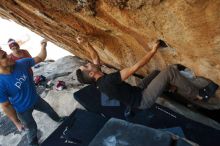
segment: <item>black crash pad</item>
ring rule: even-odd
[[[134,116],[127,119],[128,121],[139,124],[158,129],[162,129],[174,127],[181,127],[183,131],[186,138],[203,146],[210,146],[210,144],[214,146],[218,146],[219,144],[220,130],[218,130],[187,118],[167,108],[157,104],[156,104],[149,109],[141,111],[139,110],[136,111]],[[121,106],[120,108],[118,107],[105,107],[101,106],[101,100],[100,102],[101,93],[96,89],[94,85],[90,85],[74,93],[74,98],[88,110],[92,112],[95,112],[99,114],[103,113],[107,116],[110,117],[114,117],[122,119],[125,119],[124,114],[125,107]]]
[[[40,145],[43,146],[68,146],[72,145],[77,146],[87,146],[99,131],[101,129],[108,119],[97,114],[86,111],[80,109],[76,109],[57,129]]]

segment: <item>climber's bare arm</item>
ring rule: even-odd
[[[151,50],[141,59],[135,64],[133,66],[125,68],[120,71],[121,78],[123,81],[130,77],[132,75],[139,69],[149,62],[154,55],[157,51],[157,50],[159,47],[159,42],[157,41],[154,45],[152,49],[153,50]]]
[[[97,65],[100,65],[100,60],[99,56],[97,52],[93,47],[88,41],[87,39],[80,36],[79,36],[76,38],[77,42],[77,43],[81,44],[86,51],[88,51],[91,57],[93,63]]]
[[[99,56],[97,52],[92,46],[90,43],[88,43],[86,48],[88,48],[86,50],[88,51],[92,59],[92,62],[97,65],[100,65],[100,60]]]

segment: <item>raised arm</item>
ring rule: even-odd
[[[46,51],[47,41],[44,39],[41,43],[41,50],[39,54],[35,57],[34,58],[35,64],[39,63],[45,60],[47,56],[47,49]]]
[[[97,65],[100,65],[100,59],[98,53],[96,51],[89,42],[86,44],[86,48],[85,46],[86,49],[89,53],[92,59],[92,62]]]
[[[92,59],[93,64],[100,65],[100,60],[99,56],[97,52],[93,47],[89,42],[87,42],[89,41],[84,38],[80,36],[79,36],[76,38],[78,43],[82,45],[86,51],[88,51]]]
[[[133,66],[125,68],[120,71],[121,78],[123,81],[130,77],[133,74],[139,69],[149,62],[154,55],[157,51],[157,50],[159,47],[159,42],[157,41],[154,45],[152,50],[151,50],[142,58],[135,64]]]
[[[8,118],[12,121],[19,131],[23,130],[24,128],[24,127],[21,123],[17,116],[16,112],[10,103],[11,102],[6,101],[8,102],[5,102],[0,104],[4,113],[6,114]]]

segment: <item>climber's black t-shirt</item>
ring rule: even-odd
[[[121,76],[119,70],[118,72],[107,74],[103,76],[97,80],[97,87],[101,92],[106,94],[110,99],[116,99],[123,103],[132,107],[138,107],[140,104],[142,96],[142,92],[141,88],[135,86],[131,86],[131,85],[121,80]]]

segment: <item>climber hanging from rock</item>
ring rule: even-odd
[[[79,82],[86,84],[90,84],[95,83],[97,87],[100,91],[104,93],[111,99],[116,99],[128,106],[137,108],[142,109],[150,108],[154,104],[156,100],[170,85],[175,86],[179,90],[183,92],[185,97],[195,100],[206,101],[213,96],[215,92],[218,87],[218,85],[212,82],[211,82],[206,86],[202,88],[198,88],[182,75],[181,75],[179,69],[178,71],[178,66],[174,65],[169,66],[164,70],[160,72],[156,71],[151,74],[143,79],[138,86],[132,86],[124,81],[127,79],[143,66],[147,64],[156,53],[159,47],[160,42],[158,41],[154,43],[154,44],[152,49],[144,55],[144,57],[140,59],[137,63],[130,67],[128,67],[114,73],[106,74],[103,73],[96,64],[100,64],[93,60],[93,63],[88,63],[80,67],[76,72],[77,77]],[[85,46],[89,44],[88,42],[84,41],[76,41],[81,45]],[[93,51],[90,51],[92,58],[98,58],[93,56],[98,54],[93,52],[95,51],[93,48]]]

